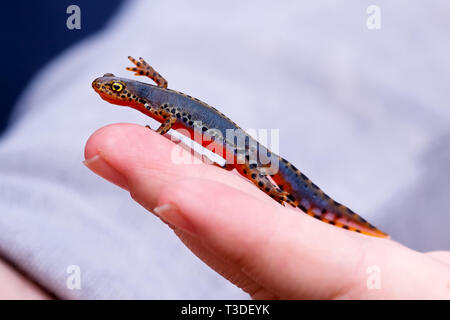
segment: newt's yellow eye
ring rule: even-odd
[[[123,89],[124,88],[123,84],[122,84],[118,82],[113,82],[111,86],[112,90],[116,92],[121,92]]]

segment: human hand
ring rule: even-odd
[[[221,275],[250,294],[254,299],[450,299],[450,252],[419,253],[389,239],[375,238],[347,231],[321,222],[296,209],[281,206],[239,175],[210,165],[202,164],[174,164],[170,157],[175,144],[168,139],[143,127],[129,124],[117,124],[102,128],[92,135],[86,145],[85,155],[87,167],[104,178],[130,192],[134,200],[157,215],[173,229],[175,233],[191,251]],[[367,286],[371,276],[370,269],[378,272],[380,286]]]

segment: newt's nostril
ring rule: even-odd
[[[95,90],[95,88],[99,89],[100,88],[100,84],[97,80],[97,79],[93,81],[92,84],[92,86]]]

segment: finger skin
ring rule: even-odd
[[[51,297],[40,288],[36,285],[38,284],[32,282],[22,274],[16,270],[5,261],[0,258],[0,300],[44,300],[51,299]]]
[[[187,165],[181,166],[172,164],[170,154],[174,147],[173,143],[157,134],[143,127],[131,124],[117,124],[104,127],[96,131],[87,142],[85,150],[85,165],[94,172],[111,182],[129,191],[145,207],[150,211],[157,205],[156,199],[163,186],[184,178],[208,176],[245,190],[251,184],[240,177],[212,166]],[[248,279],[236,266],[231,265],[202,246],[197,239],[181,230],[175,230],[180,239],[196,254],[219,273],[250,294],[257,292],[261,287],[252,280]],[[249,192],[262,200],[269,202],[273,201],[258,189],[252,187]],[[131,159],[139,163],[143,160],[147,169],[143,172],[138,172],[138,166]],[[273,298],[271,293],[260,298]],[[128,184],[128,180],[133,181],[133,189]],[[135,141],[131,146],[130,140]],[[140,181],[145,181],[141,185]]]
[[[341,290],[346,291],[345,287],[351,287],[356,276],[347,272],[348,268],[355,270],[362,256],[360,246],[338,229],[329,231],[330,227],[297,212],[277,206],[270,206],[240,191],[213,181],[199,181],[185,180],[169,186],[162,190],[160,204],[173,202],[194,226],[194,235],[201,240],[204,246],[237,266],[250,278],[276,296],[284,299],[317,298],[332,298]],[[331,232],[333,240],[342,242],[342,246],[330,247],[326,231]],[[185,193],[187,186],[191,192]],[[198,199],[203,199],[200,206]],[[323,231],[326,236],[320,236]],[[317,286],[320,282],[325,285]]]
[[[173,203],[194,227],[194,234],[208,250],[217,254],[238,267],[251,279],[276,297],[284,299],[329,299],[333,298],[384,299],[425,299],[449,297],[450,276],[448,267],[422,254],[404,247],[390,240],[372,238],[353,234],[321,223],[306,216],[280,207],[275,207],[267,209],[267,205],[248,195],[216,182],[185,180],[166,187],[161,193],[160,204]],[[367,284],[373,265],[380,271],[380,288],[370,288]]]
[[[448,265],[450,265],[450,252],[448,251],[433,251],[426,253],[430,256]]]
[[[206,178],[221,182],[253,195],[270,204],[273,200],[257,188],[248,188],[252,184],[237,174],[228,172],[217,167],[200,163],[186,164],[176,164],[172,158],[180,152],[180,147],[153,131],[141,126],[130,124],[117,124],[104,127],[96,131],[89,139],[85,148],[85,159],[88,161],[98,155],[110,168],[105,169],[107,177],[118,185],[123,187],[131,192],[133,197],[138,197],[141,191],[146,193],[145,207],[150,210],[156,205],[160,188],[170,182],[188,178]],[[142,184],[149,188],[150,184],[153,191],[151,195],[143,189]],[[96,168],[95,172],[100,175],[101,168]]]
[[[390,240],[373,238],[339,229],[315,220],[297,210],[282,207],[251,184],[234,174],[213,166],[201,164],[175,164],[172,157],[175,146],[170,140],[142,127],[128,124],[106,126],[93,134],[86,146],[85,155],[88,160],[99,154],[103,164],[96,166],[94,171],[130,191],[133,198],[149,210],[168,204],[177,209],[165,218],[178,216],[187,221],[187,225],[177,225],[176,221],[169,221],[180,237],[201,258],[219,272],[257,297],[293,299],[366,298],[415,298],[448,297],[450,280],[449,267],[425,255],[408,249]],[[367,288],[367,268],[374,265],[381,270],[382,288],[374,290]],[[103,165],[111,168],[102,170]]]

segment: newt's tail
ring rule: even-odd
[[[280,157],[279,169],[278,173],[272,176],[272,178],[282,190],[287,191],[290,195],[290,202],[294,203],[299,208],[306,213],[322,221],[348,230],[357,232],[372,236],[386,238],[390,236],[381,231],[350,209],[332,199],[327,195],[293,165],[286,160]]]

